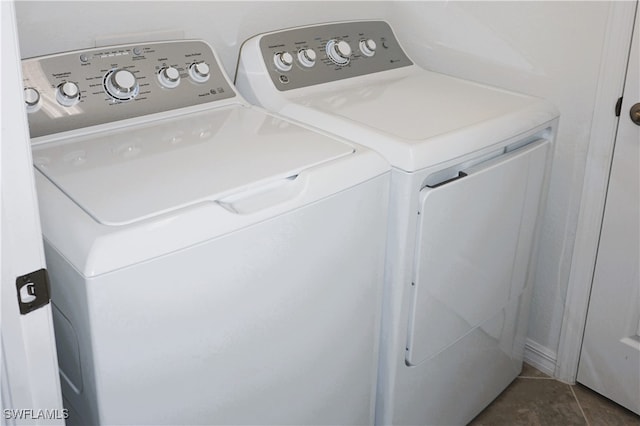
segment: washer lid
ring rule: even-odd
[[[205,201],[213,201],[242,189],[293,176],[307,168],[351,154],[355,150],[352,146],[250,108],[236,106],[133,127],[34,146],[33,153],[35,166],[40,171],[79,206],[100,223],[110,225],[126,224]]]

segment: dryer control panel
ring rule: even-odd
[[[408,66],[413,64],[400,46],[390,26],[385,21],[354,21],[302,27],[270,33],[260,36],[259,45],[264,62],[274,85],[281,91],[294,89]]]
[[[177,41],[134,44],[95,48],[22,60],[25,105],[27,110],[31,137],[38,137],[160,112],[227,99],[236,96],[235,92],[219,64],[210,46],[202,41],[185,40]]]

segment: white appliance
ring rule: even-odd
[[[558,114],[552,106],[542,100],[424,70],[412,63],[400,46],[390,26],[384,21],[357,21],[308,26],[262,34],[248,40],[242,47],[236,85],[249,101],[292,118],[375,149],[392,162],[392,178],[388,246],[376,422],[380,424],[463,424],[471,420],[520,373],[523,359],[538,221]]]
[[[69,410],[68,424],[364,424],[373,423],[390,167],[378,154],[361,146],[321,134],[248,105],[233,88],[210,47],[202,41],[177,41],[104,47],[23,60],[23,72],[48,270],[50,275],[56,338],[65,404]]]

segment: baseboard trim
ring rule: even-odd
[[[557,356],[556,352],[553,351],[528,338],[527,338],[525,343],[524,356],[524,361],[526,362],[540,371],[548,375],[553,377],[555,373]]]

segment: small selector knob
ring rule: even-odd
[[[25,88],[23,93],[24,99],[25,104],[28,112],[32,112],[36,110],[39,106],[41,97],[39,92],[36,89],[28,87],[30,88]]]
[[[288,52],[284,51],[282,52],[278,52],[274,54],[274,63],[277,69],[285,72],[291,70],[293,62],[293,56]]]
[[[362,39],[364,40],[360,40],[359,45],[360,50],[362,54],[368,57],[371,57],[375,55],[375,53],[377,46],[376,42],[372,39]]]
[[[349,43],[343,40],[330,40],[326,45],[326,52],[329,58],[335,63],[339,65],[345,65],[349,63],[352,51]]]
[[[123,69],[115,69],[108,73],[105,78],[105,88],[108,94],[115,99],[123,101],[127,101],[132,99],[138,94],[139,86],[136,77],[131,71]]]
[[[70,107],[78,103],[80,99],[80,90],[77,84],[73,82],[65,82],[58,85],[56,92],[56,99],[61,106]]]
[[[305,48],[298,51],[298,60],[302,66],[309,68],[314,66],[316,61],[317,56],[315,50],[310,48]]]
[[[158,73],[158,79],[161,85],[166,88],[173,88],[177,87],[180,83],[180,74],[177,68],[170,66],[166,67],[162,67]]]
[[[197,62],[199,63],[194,63],[190,65],[189,70],[189,75],[193,81],[199,83],[203,83],[209,80],[210,76],[210,68],[208,64],[204,62]]]

